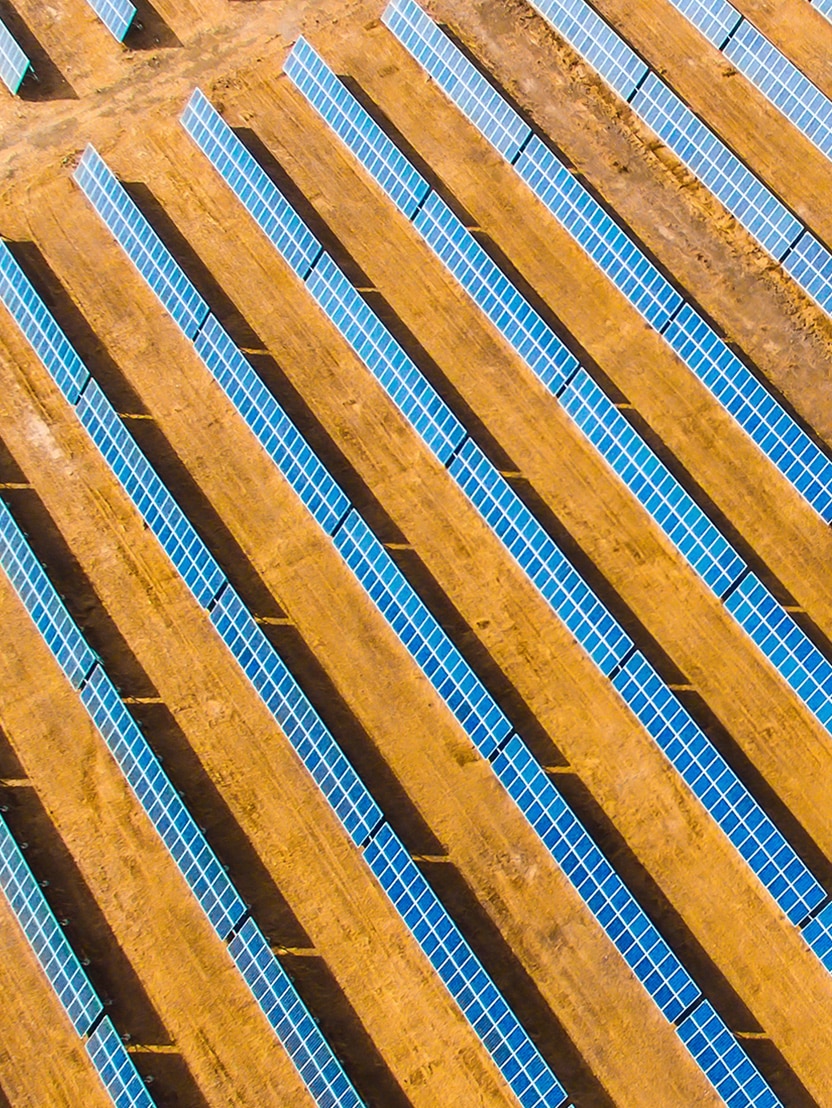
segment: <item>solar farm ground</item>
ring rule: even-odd
[[[575,559],[826,886],[832,888],[832,745],[828,737],[400,216],[279,73],[290,45],[302,32],[384,122],[585,363],[600,371],[652,440],[819,642],[832,640],[832,534],[378,22],[382,4],[262,1],[140,4],[144,30],[119,48],[82,1],[0,3],[0,16],[24,25],[41,85],[22,100],[0,99],[0,231],[253,612],[265,627],[578,1106],[690,1107],[721,1102],[498,782],[107,232],[70,178],[84,144],[92,141],[436,612],[787,1106],[832,1105],[832,980],[650,739],[344,342],[178,125],[186,99],[198,84],[288,194],[419,364]],[[370,1106],[444,1108],[514,1103],[508,1087],[218,637],[6,313],[0,313],[0,480],[2,493]],[[313,1103],[6,580],[0,581],[0,803],[159,1105],[262,1107]],[[830,322],[521,0],[438,0],[429,7],[812,429],[831,446]],[[830,165],[661,0],[599,2],[598,8],[828,243]],[[0,906],[0,1106],[96,1106],[108,1103],[89,1062],[7,910]],[[803,0],[740,5],[831,94],[832,27]]]

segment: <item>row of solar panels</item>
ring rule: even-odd
[[[66,395],[89,434],[198,601],[209,611],[212,623],[293,746],[396,907],[402,909],[402,888],[413,900],[402,918],[503,1072],[522,1105],[536,1108],[563,1103],[564,1091],[461,934],[385,820],[380,809],[262,631],[126,429],[97,383],[90,376],[78,381],[79,368],[86,370],[5,246],[1,248],[7,285],[0,285],[0,296]],[[245,908],[100,666],[95,666],[80,695],[218,933],[224,939],[250,987],[319,1104],[357,1105],[361,1102],[253,922],[246,919]],[[130,204],[134,228],[142,217],[91,147],[78,170],[79,181],[113,221]],[[141,257],[158,256],[161,245],[145,223],[134,242]],[[270,959],[267,976],[280,984],[264,993],[262,965]],[[8,284],[15,286],[16,297],[7,296]]]
[[[832,253],[735,155],[584,0],[530,0],[541,13],[633,108],[667,145],[807,293],[827,311],[832,313]],[[827,521],[832,521],[829,497],[829,463],[807,438],[695,312],[691,318],[701,335],[679,333],[674,343],[669,327],[665,335],[681,358],[700,376],[705,367],[733,393],[739,388],[739,410],[733,410],[725,394],[719,398]],[[705,11],[697,0],[674,1],[685,15],[696,15],[700,29],[714,41],[734,33],[742,18],[730,5],[718,0]],[[783,77],[778,96],[784,105],[789,99],[792,77]],[[748,30],[735,40],[746,49],[756,31],[743,21]],[[774,49],[760,35],[759,51]],[[555,165],[554,155],[547,151],[550,168]],[[735,64],[741,69],[742,57],[738,53]],[[527,181],[537,191],[541,182]],[[749,62],[747,75],[754,80]],[[781,70],[791,65],[783,59]],[[549,203],[542,190],[539,198]]]
[[[477,446],[462,433],[447,468],[552,606],[627,701],[646,728],[666,751],[682,749],[675,763],[759,875],[767,873],[769,888],[795,922],[801,922],[800,912],[805,908],[807,915],[825,899],[814,881],[806,903],[789,884],[785,870],[797,875],[791,856],[784,870],[785,854],[780,854],[776,879],[766,857],[781,851],[785,843],[770,823],[762,834],[749,834],[751,824],[760,828],[758,807],[748,821],[736,818],[736,805],[724,803],[727,795],[743,796],[742,806],[753,802],[699,729],[624,632]],[[304,41],[300,41],[287,62],[286,70],[334,130],[347,140],[361,159],[371,150],[368,167],[372,171],[383,163],[394,166],[401,178],[401,156],[357,102]],[[478,257],[469,270],[477,285],[473,297],[483,290],[483,275],[493,270],[494,281],[486,285],[481,300],[499,309],[501,294],[511,287],[472,239]],[[414,223],[431,208],[435,192],[420,200]],[[409,419],[414,407],[408,392],[403,400],[391,393]],[[326,298],[315,296],[340,327],[345,325]],[[745,570],[733,579],[736,593],[750,576]],[[445,221],[456,220],[443,203],[436,198]],[[347,337],[361,356],[355,326]],[[585,387],[591,387],[596,405],[601,394],[584,374]],[[434,409],[441,411],[444,403],[433,393]],[[495,321],[514,323],[504,311]],[[532,312],[515,291],[522,309]],[[440,250],[440,256],[447,262],[450,252]],[[379,376],[377,366],[367,361],[368,366]],[[750,578],[749,590],[756,586],[756,578]],[[736,603],[735,610],[743,616],[745,611]],[[374,317],[374,329],[382,326]],[[413,374],[419,371],[409,362]]]
[[[479,749],[492,763],[498,776],[667,1017],[672,1021],[693,1007],[708,1011],[707,1027],[731,1036],[598,850],[507,721],[369,529],[337,487],[212,315],[203,318],[203,301],[99,158],[89,150],[77,176],[126,252],[199,351],[207,365],[273,459],[335,543],[349,565]],[[323,266],[325,291],[337,287],[335,315],[356,295],[306,227],[202,95],[196,91],[182,121],[220,169],[298,274],[305,274],[308,286]],[[350,313],[341,315],[341,328],[376,356],[393,342],[361,301],[364,311],[360,321]],[[772,1095],[735,1043],[731,1072],[742,1075],[742,1087],[716,1067],[727,1093],[765,1099]],[[409,394],[424,395],[427,387],[414,367]],[[439,422],[447,428],[457,426],[452,418]],[[94,164],[94,181],[85,165]]]
[[[323,1037],[249,914],[246,906],[102,666],[84,638],[6,507],[0,504],[0,564],[63,671],[75,689],[127,781],[177,865],[217,935],[227,943],[232,957],[318,1103],[356,1106],[361,1103]],[[170,499],[162,487],[161,503],[154,503],[154,494],[161,490],[150,469],[96,383],[90,379],[75,409],[96,444],[121,470],[124,483],[145,493],[148,523],[153,518],[168,547],[182,548],[191,538],[170,510]],[[51,318],[4,245],[0,244],[5,278],[14,281],[26,303],[25,313],[35,312],[43,320]],[[16,311],[3,296],[25,334],[32,333],[32,315]],[[195,564],[202,564],[199,540],[191,543]],[[271,981],[268,989],[261,983],[264,975]],[[194,579],[201,584],[205,577],[197,572]]]
[[[0,888],[33,952],[78,1035],[85,1041],[85,1048],[116,1108],[153,1108],[154,1103],[112,1023],[104,1013],[104,1007],[50,907],[21,850],[4,819],[0,816]],[[26,553],[19,550],[17,527],[4,503],[0,502],[0,560],[5,566],[8,556],[15,563]]]
[[[510,497],[513,512],[523,514],[517,533],[522,539],[539,527],[381,324],[257,164],[200,92],[194,94],[182,119],[186,127],[291,266],[306,283],[313,295],[432,447],[479,507],[483,505],[482,487],[497,482],[501,489],[491,502],[499,503],[499,496]],[[520,805],[564,869],[571,875],[568,859],[542,831],[533,813],[541,811],[531,799],[540,803],[546,793],[544,826],[560,799],[517,735],[511,738],[501,754],[491,755],[496,773],[511,792],[514,768],[502,758],[512,744],[536,770],[538,781],[523,795],[529,803]],[[733,830],[743,821],[738,812],[750,798],[725,766],[721,775],[705,772],[715,756],[702,735],[700,748],[689,742],[678,758],[690,765],[693,749],[695,770],[687,775],[701,795],[717,781],[734,804],[725,823]],[[590,651],[597,650],[612,670],[625,655],[634,655],[631,642],[605,611],[589,622],[577,607],[573,615],[589,627],[586,634],[571,624]],[[648,690],[649,714],[655,715],[657,702],[664,709],[659,691],[671,695],[641,657],[633,657],[627,669],[632,704]],[[420,204],[422,197],[410,195],[407,169],[379,159],[379,143],[370,140],[363,145],[407,204]],[[662,976],[651,971],[639,952],[642,980],[666,1012],[668,999],[675,1005],[679,1000]],[[582,877],[575,885],[606,926],[606,907],[590,881],[585,886]],[[585,584],[563,559],[557,576],[570,578],[565,587],[591,597]],[[747,834],[736,837],[744,853],[761,871],[765,863],[755,841],[751,847]],[[623,650],[611,658],[607,639],[611,631]],[[485,512],[486,519],[500,534],[500,523]],[[608,929],[615,942],[619,919]],[[821,891],[817,899],[810,893],[810,900],[817,905],[824,897]],[[424,658],[411,649],[415,659],[424,666]],[[508,542],[510,552],[517,553],[517,544]],[[534,552],[524,565],[539,560]],[[380,594],[364,581],[375,599]],[[390,575],[400,575],[390,562]],[[786,844],[777,836],[778,851]],[[809,884],[815,885],[807,872],[803,874]],[[763,814],[756,810],[752,823]],[[553,553],[557,548],[545,537]],[[390,617],[388,605],[381,608]]]
[[[17,94],[24,79],[32,68],[31,61],[5,24],[0,20],[0,78],[13,95]],[[119,42],[123,40],[135,17],[136,7],[128,0],[87,0],[90,6],[97,14]]]

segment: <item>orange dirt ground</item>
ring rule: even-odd
[[[0,2],[0,16],[29,29],[40,52],[41,86],[31,99],[0,96],[0,235],[20,246],[59,321],[248,604],[264,626],[579,1107],[692,1108],[722,1102],[460,728],[70,179],[79,153],[92,140],[425,597],[787,1106],[832,1105],[832,979],[647,735],[290,272],[176,122],[197,84],[304,198],[315,227],[519,489],[532,497],[691,709],[826,884],[832,879],[832,743],[827,735],[280,71],[290,44],[302,32],[338,72],[353,79],[589,363],[596,365],[767,580],[820,634],[832,640],[831,533],[380,25],[380,0],[159,0],[130,48],[118,47],[82,0]],[[0,309],[0,490],[370,1107],[467,1108],[514,1104],[509,1087],[10,317]],[[159,1105],[250,1108],[314,1103],[4,577],[0,578],[0,801]],[[522,0],[436,0],[431,9],[805,420],[832,447],[828,320]],[[828,165],[664,0],[599,0],[598,8],[828,243]],[[88,1059],[3,902],[0,903],[0,1108],[108,1103]],[[832,28],[803,0],[741,6],[832,92]]]

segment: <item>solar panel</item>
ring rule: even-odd
[[[331,534],[343,519],[350,507],[350,502],[248,362],[213,315],[209,315],[195,341],[195,348],[207,367],[309,511],[327,533]]]
[[[221,637],[266,705],[272,713],[352,840],[358,845],[367,840],[384,816],[379,808],[285,665],[234,590],[227,585],[211,612],[211,618]]]
[[[162,301],[174,320],[189,338],[193,338],[208,313],[208,308],[171,254],[94,148],[89,144],[74,174],[74,179],[140,273]]]
[[[128,431],[97,383],[90,379],[76,407],[78,417],[149,527],[153,532],[198,601],[205,607],[209,606],[225,582],[225,575]]]
[[[698,28],[713,45],[719,49],[734,32],[742,19],[740,12],[725,0],[674,0],[670,1]]]
[[[322,249],[321,245],[200,90],[196,88],[185,109],[181,121],[186,130],[209,158],[276,248],[295,272],[304,278]]]
[[[380,129],[366,127],[363,109],[356,110],[355,99],[346,93],[344,86],[324,64],[308,43],[301,37],[297,41],[284,67],[286,73],[301,90],[314,90],[325,100],[327,108],[327,120],[340,134],[349,135],[350,141],[360,147],[363,156],[384,189],[394,198],[397,205],[410,216],[417,210],[420,203],[429,190],[428,184]]]
[[[245,912],[245,905],[143,735],[106,673],[97,665],[81,692],[81,699],[130,786],[186,880],[216,932],[224,940]]]
[[[100,1077],[116,1108],[154,1108],[154,1103],[143,1081],[136,1070],[131,1058],[109,1018],[105,1017],[95,1029],[86,1044],[87,1051]]]
[[[271,1025],[284,1045],[298,1071],[319,1106],[343,1108],[358,1108],[362,1103],[292,984],[254,921],[248,918],[229,942],[229,953]]]
[[[25,275],[6,244],[0,240],[0,298],[26,338],[53,377],[64,396],[71,404],[75,403],[90,374]]]
[[[0,564],[61,668],[73,686],[78,689],[96,662],[96,655],[89,647],[37,559],[4,502],[0,499]]]
[[[803,233],[803,226],[770,191],[679,98],[659,77],[651,73],[631,100],[631,106],[678,157],[713,193],[766,250],[779,260]]]
[[[832,0],[811,0],[816,8],[828,19],[832,20]]]
[[[559,31],[577,50],[585,55],[590,62],[618,93],[627,99],[648,71],[647,66],[588,5],[578,0],[531,0],[533,6],[538,8],[544,16],[557,23]]]
[[[701,996],[701,992],[612,868],[521,740],[514,735],[492,761],[495,772],[592,911],[629,965],[669,1021],[673,1022]]]
[[[755,1068],[710,1003],[706,1001],[697,1007],[678,1027],[678,1033],[694,1057],[711,1080],[728,1108],[745,1104],[754,1108],[776,1108],[780,1102]]]
[[[804,926],[803,934],[809,946],[827,969],[832,973],[832,903],[830,903]]]
[[[742,74],[747,78],[805,135],[828,157],[832,155],[832,102],[790,61],[744,18],[723,50],[725,54]]]
[[[494,1059],[523,1108],[556,1108],[567,1100],[565,1091],[548,1068],[520,1023],[481,965],[479,961],[388,824],[384,824],[365,848],[364,855],[371,869],[413,932],[434,968]]]
[[[95,992],[26,862],[5,821],[0,816],[0,887],[27,940],[77,1033],[84,1036],[103,1010],[102,1003]]]
[[[119,42],[123,40],[130,27],[136,13],[136,7],[128,0],[88,0],[89,5],[96,13],[105,25]]]
[[[784,268],[797,282],[825,310],[832,315],[832,253],[809,232],[805,231],[782,261]]]
[[[15,96],[30,67],[30,61],[3,22],[0,20],[0,77],[11,93]]]

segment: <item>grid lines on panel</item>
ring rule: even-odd
[[[430,188],[427,183],[378,126],[355,101],[342,84],[321,60],[306,40],[301,37],[297,40],[283,70],[305,95],[315,97],[315,106],[324,114],[328,124],[347,142],[361,151],[362,159],[374,177],[402,211],[410,217]]]
[[[812,919],[807,922],[803,929],[803,936],[810,947],[828,971],[832,972],[832,903],[830,903]]]
[[[206,608],[223,585],[225,576],[186,517],[117,415],[97,382],[90,379],[76,409],[79,418],[136,507],[200,604]]]
[[[137,269],[162,302],[174,320],[189,338],[193,338],[208,313],[208,307],[121,184],[90,144],[74,174],[74,179]]]
[[[730,150],[715,133],[701,121],[659,77],[651,73],[631,100],[631,106],[662,140],[772,256],[780,259],[802,234],[804,226]]]
[[[5,504],[0,499],[0,564],[62,670],[75,688],[79,687],[96,662],[96,655],[89,647]]]
[[[196,89],[189,100],[181,119],[184,128],[209,159],[292,269],[303,278],[321,251],[321,245],[242,143],[200,90]]]
[[[783,260],[783,265],[786,271],[827,313],[832,314],[832,253],[809,230],[804,232]]]
[[[537,832],[627,963],[669,1021],[673,1021],[701,996],[700,991],[638,904],[519,738],[513,736],[492,762],[496,774]]]
[[[0,886],[30,946],[77,1033],[84,1036],[103,1010],[103,1004],[95,992],[26,862],[5,821],[0,816]]]
[[[245,906],[211,848],[103,669],[98,665],[81,691],[81,699],[130,786],[212,925],[221,938],[225,938],[245,912]]]
[[[136,7],[128,0],[87,0],[90,6],[96,13],[108,29],[119,42],[123,41],[136,13]]]
[[[751,1106],[755,1108],[777,1108],[780,1102],[757,1071],[710,1003],[705,1000],[678,1026],[678,1033],[694,1057],[711,1080],[728,1108]]]
[[[49,371],[62,393],[71,404],[75,403],[90,374],[4,242],[0,242],[0,297],[25,337]]]
[[[0,20],[0,77],[12,94],[16,95],[23,80],[30,67],[30,61],[26,55],[4,23]]]
[[[353,841],[360,845],[368,837],[383,818],[379,808],[285,665],[232,588],[227,585],[211,612],[211,618],[221,637],[276,720]]]
[[[359,1108],[361,1102],[312,1017],[254,921],[248,918],[229,942],[229,954],[320,1108]]]
[[[822,888],[770,820],[664,683],[643,655],[636,653],[626,661],[613,679],[613,684],[701,802],[793,923],[800,924],[825,896]]]
[[[349,500],[334,480],[260,378],[213,315],[209,315],[195,341],[195,348],[207,367],[275,464],[312,515],[328,534],[332,533],[350,507]]]
[[[389,825],[385,823],[363,851],[368,864],[414,934],[431,963],[503,1073],[523,1108],[557,1108],[566,1101],[566,1094],[541,1057],[521,1025]]]
[[[739,12],[726,0],[671,0],[675,7],[692,22],[703,35],[718,49],[736,29],[742,18]]]
[[[87,1052],[116,1108],[154,1108],[154,1102],[137,1071],[129,1054],[109,1018],[105,1017],[95,1029],[86,1044]]]

